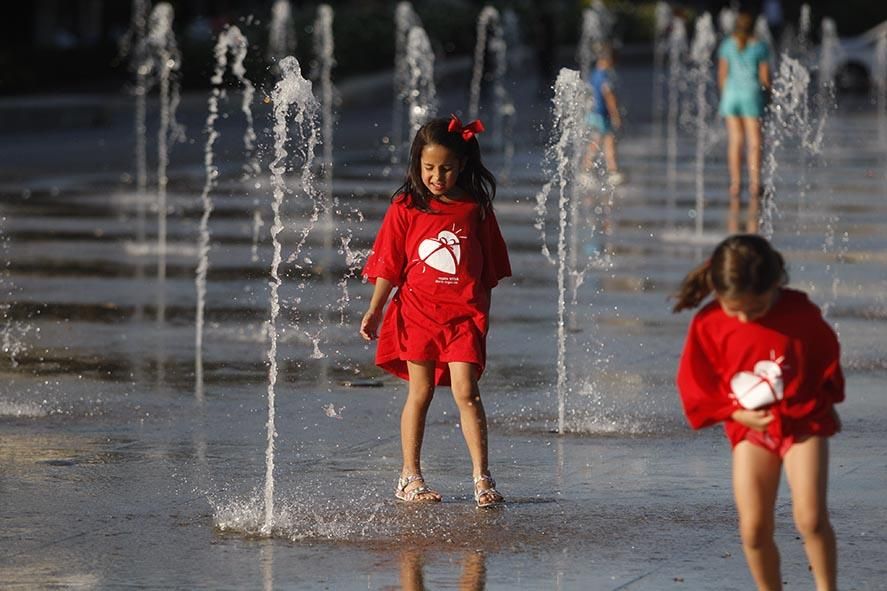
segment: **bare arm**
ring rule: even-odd
[[[377,330],[382,318],[382,314],[384,307],[393,288],[393,284],[388,280],[377,276],[369,307],[362,319],[359,332],[361,336],[365,340],[369,341],[377,338]]]
[[[720,59],[718,63],[718,71],[717,75],[718,87],[720,91],[723,91],[724,85],[726,81],[728,73],[729,68],[728,63],[725,59]]]
[[[608,112],[614,128],[619,129],[621,126],[621,116],[619,112],[618,104],[615,93],[607,85],[603,89],[603,94]]]
[[[771,82],[770,77],[770,70],[768,62],[764,61],[759,64],[758,72],[759,82],[761,86],[766,90],[770,89]]]

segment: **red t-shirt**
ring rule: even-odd
[[[750,430],[730,418],[733,411],[741,407],[730,383],[740,384],[753,376],[764,378],[782,393],[782,399],[767,407],[776,417],[766,430],[775,438],[787,433],[796,436],[813,435],[830,436],[839,429],[831,407],[844,399],[844,380],[840,364],[840,350],[836,335],[823,318],[819,309],[803,292],[784,288],[772,308],[762,317],[752,322],[743,323],[726,315],[716,300],[701,308],[691,322],[677,373],[677,384],[686,416],[692,427],[698,429],[724,420],[725,433],[734,447]]]
[[[383,277],[398,287],[385,313],[380,330],[375,364],[404,379],[408,379],[406,361],[436,361],[435,384],[450,385],[448,362],[468,362],[476,364],[482,374],[485,364],[485,350],[491,289],[503,278],[511,275],[507,249],[492,209],[488,208],[481,220],[481,208],[475,201],[443,202],[432,199],[429,213],[407,207],[407,197],[399,197],[389,206],[362,274],[373,284],[377,277]]]

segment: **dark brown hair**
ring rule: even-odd
[[[734,35],[736,38],[739,49],[744,50],[749,40],[753,35],[755,20],[753,13],[747,10],[740,10],[737,15],[735,21]]]
[[[491,207],[496,191],[495,177],[483,164],[481,160],[479,144],[475,136],[465,141],[459,131],[447,131],[451,119],[437,118],[426,123],[417,132],[411,146],[407,173],[404,183],[393,193],[392,202],[404,194],[412,197],[406,201],[407,207],[413,207],[426,212],[430,211],[429,201],[434,198],[422,182],[421,169],[421,157],[423,148],[428,145],[440,145],[453,152],[464,165],[455,184],[474,198],[482,207],[482,212]]]
[[[729,237],[716,246],[709,260],[697,266],[685,277],[679,289],[672,297],[676,302],[673,308],[673,312],[696,307],[713,291],[719,296],[731,298],[746,295],[760,295],[775,287],[787,284],[788,276],[783,256],[772,247],[766,239],[758,235],[750,234],[740,234]]]

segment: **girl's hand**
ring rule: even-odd
[[[381,319],[381,310],[371,309],[365,313],[361,322],[359,334],[364,340],[369,341],[373,340],[377,338],[377,329]]]
[[[751,429],[758,431],[764,431],[769,424],[775,419],[770,411],[761,409],[757,410],[737,409],[732,413],[731,418],[735,421]]]

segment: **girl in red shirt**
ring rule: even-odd
[[[844,380],[839,359],[839,345],[835,334],[805,293],[784,287],[788,280],[782,256],[762,237],[755,235],[734,235],[717,245],[710,259],[686,276],[676,297],[675,312],[699,305],[713,290],[715,299],[700,309],[691,322],[677,373],[677,383],[687,420],[696,429],[722,422],[733,449],[733,485],[744,552],[751,572],[759,589],[782,589],[779,556],[774,539],[774,510],[782,465],[790,485],[795,522],[804,542],[818,591],[837,589],[836,544],[827,509],[828,438],[841,428],[833,405],[844,400]]]
[[[394,496],[403,501],[441,501],[441,495],[426,484],[421,472],[420,455],[426,416],[436,385],[450,385],[460,413],[460,422],[473,464],[475,501],[480,508],[504,502],[488,469],[486,418],[477,383],[485,367],[485,347],[491,291],[500,279],[511,275],[507,250],[491,206],[496,187],[494,176],[482,165],[476,134],[485,130],[479,120],[464,126],[454,115],[451,119],[434,119],[419,129],[411,146],[408,173],[404,184],[395,192],[362,274],[375,285],[371,301],[361,323],[360,334],[366,340],[378,339],[375,364],[410,383],[401,418],[403,465]],[[397,289],[383,317],[384,307],[393,289]]]

